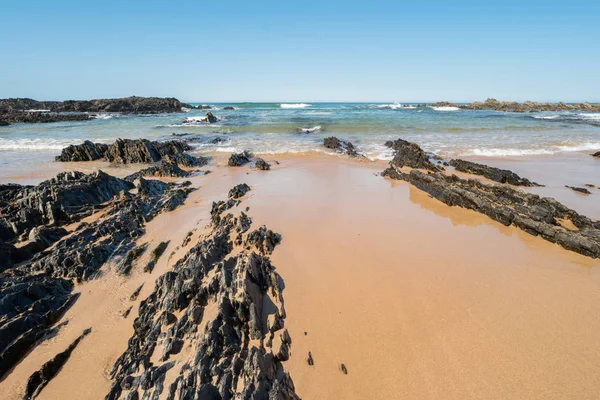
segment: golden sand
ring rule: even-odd
[[[356,163],[340,157],[278,157],[271,171],[252,171],[249,167],[229,168],[217,159],[210,168],[214,173],[191,179],[201,189],[191,194],[184,207],[160,216],[148,224],[147,233],[138,243],[150,241],[149,250],[164,239],[172,241],[151,275],[141,272],[148,253],[140,259],[129,278],[119,277],[107,266],[102,278],[77,286],[82,296],[62,319],[70,321],[57,336],[40,345],[0,384],[2,398],[21,398],[27,377],[88,327],[93,329],[74,352],[65,367],[41,393],[40,399],[102,399],[110,386],[108,371],[127,345],[139,302],[151,292],[154,280],[187,251],[182,248],[167,262],[170,253],[181,244],[188,231],[195,229],[190,247],[208,222],[211,201],[225,198],[231,186],[246,181],[252,188],[242,206],[248,206],[255,226],[265,224],[284,238],[271,257],[285,283],[286,325],[292,337],[291,358],[284,364],[294,380],[298,394],[305,399],[592,399],[598,396],[600,370],[600,290],[599,261],[580,256],[514,228],[503,226],[476,212],[448,207],[405,183],[388,180],[376,175],[385,167],[385,163]],[[141,283],[145,284],[136,302],[130,302],[128,297]],[[131,305],[135,306],[126,320],[120,314]],[[315,366],[305,361],[310,350]],[[338,369],[342,362],[347,368],[347,376]]]

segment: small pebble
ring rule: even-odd
[[[347,369],[345,365],[346,364],[341,363],[343,364],[340,364],[340,369],[343,373],[347,375],[348,373]]]

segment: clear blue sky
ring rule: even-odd
[[[497,1],[488,5],[486,1],[290,1],[160,1],[94,1],[34,1],[4,0],[0,3],[0,97],[31,97],[39,99],[75,99],[130,96],[173,96],[185,101],[461,101],[482,100],[490,96],[505,100],[531,100],[600,101],[600,1]]]

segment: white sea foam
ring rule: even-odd
[[[583,119],[590,120],[600,120],[600,113],[581,113],[577,115]]]
[[[105,120],[113,118],[113,115],[107,114],[97,114],[93,116],[96,119]]]
[[[585,143],[558,145],[553,145],[546,148],[527,149],[505,148],[472,149],[465,151],[460,155],[469,156],[496,157],[512,157],[525,156],[546,155],[550,155],[562,152],[594,151],[600,148],[600,143],[596,142],[589,142]]]
[[[304,108],[312,106],[310,105],[312,104],[300,103],[295,103],[293,104],[280,104],[280,108],[289,109]]]
[[[456,111],[461,110],[457,107],[451,106],[442,106],[438,107],[433,107],[431,108],[437,111]]]
[[[377,105],[378,108],[391,109],[395,110],[396,109],[412,109],[416,108],[416,106],[410,105],[405,105],[398,103],[394,103],[392,104],[381,104]]]
[[[560,115],[536,115],[538,116],[533,116],[533,118],[538,119],[550,120],[559,118],[562,116]]]
[[[68,145],[80,143],[82,142],[80,140],[52,139],[42,138],[36,139],[8,139],[0,138],[0,150],[25,151],[54,150],[60,150]]]
[[[313,126],[315,127],[307,128],[301,128],[301,131],[304,133],[311,133],[322,130],[321,129],[321,126]]]

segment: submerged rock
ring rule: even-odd
[[[221,108],[224,110],[234,110],[234,107],[230,106],[226,106],[226,107]]]
[[[525,178],[522,178],[513,172],[511,171],[488,166],[486,165],[458,159],[450,160],[450,165],[454,167],[458,171],[476,175],[480,175],[497,182],[501,183],[505,183],[517,186],[524,186],[528,187],[535,186],[540,186],[539,184],[532,182]]]
[[[218,119],[210,112],[209,111],[206,115],[206,121],[210,123],[216,123]]]
[[[249,151],[244,151],[240,153],[232,153],[228,161],[228,165],[238,167],[236,166],[241,166],[251,161],[252,155]]]
[[[439,172],[425,172],[414,169],[407,173],[402,171],[392,160],[389,168],[384,171],[383,175],[395,179],[404,180],[450,206],[458,206],[480,212],[505,225],[513,225],[531,234],[560,245],[565,248],[593,258],[600,257],[600,221],[595,221],[579,214],[555,200],[524,192],[511,187],[497,184],[491,185],[472,179],[461,179],[455,175],[449,176]],[[569,221],[577,230],[572,230],[564,226],[564,221]]]
[[[329,149],[335,150],[336,152],[348,155],[352,157],[365,157],[358,153],[354,145],[350,142],[341,140],[336,137],[329,137],[324,139],[324,146]]]

